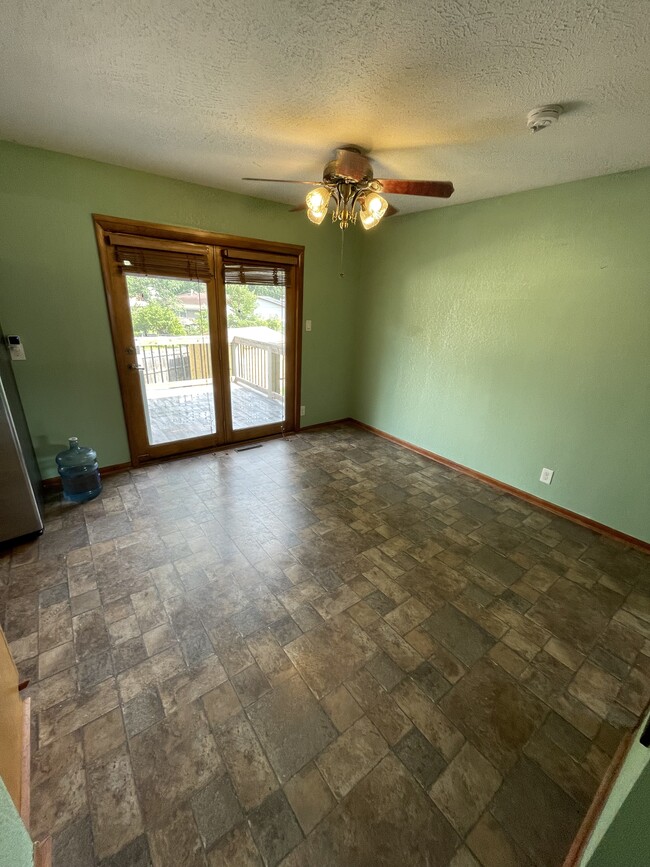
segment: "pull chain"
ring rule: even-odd
[[[344,278],[343,264],[344,250],[344,244],[345,230],[341,227],[341,240],[340,263],[340,270],[339,277]]]

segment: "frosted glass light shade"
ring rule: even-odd
[[[365,229],[369,229],[377,225],[386,212],[389,203],[377,193],[371,192],[360,198],[360,210],[359,214],[362,225]]]
[[[306,197],[307,215],[311,222],[319,225],[325,217],[331,196],[330,190],[324,186],[319,186],[310,191]]]
[[[308,208],[307,213],[308,219],[312,222],[318,225],[323,221],[328,210],[324,209],[317,211]]]

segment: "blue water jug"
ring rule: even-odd
[[[65,499],[73,502],[80,503],[93,499],[100,494],[102,487],[98,466],[96,451],[89,447],[80,446],[77,437],[70,437],[69,442],[69,448],[56,456],[56,461],[62,482]]]

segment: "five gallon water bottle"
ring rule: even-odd
[[[77,437],[70,437],[69,442],[69,448],[55,456],[62,482],[65,499],[78,503],[85,502],[94,498],[100,494],[102,487],[98,466],[96,451],[89,447],[80,446]]]

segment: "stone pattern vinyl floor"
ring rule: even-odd
[[[286,867],[443,867],[560,865],[623,734],[636,724],[650,695],[650,558],[349,425],[265,443],[262,449],[189,458],[106,478],[103,496],[79,508],[56,501],[48,505],[45,535],[1,556],[0,607],[8,640],[33,699],[32,833],[54,836],[54,867],[210,867],[282,864]]]

